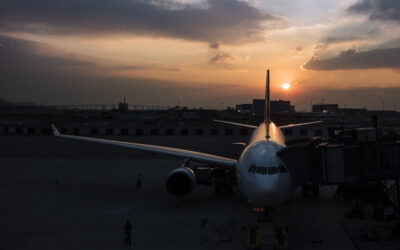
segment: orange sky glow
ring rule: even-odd
[[[362,4],[367,0],[310,1],[306,4],[300,0],[266,1],[189,0],[185,1],[157,1],[146,3],[139,1],[127,2],[121,9],[131,6],[133,14],[141,8],[157,13],[161,21],[157,22],[144,16],[137,19],[128,15],[122,20],[110,18],[111,25],[96,22],[97,15],[87,17],[88,21],[75,24],[63,16],[54,18],[34,8],[23,10],[15,8],[11,1],[5,4],[8,10],[19,14],[20,19],[14,16],[6,16],[0,26],[0,52],[12,57],[14,53],[28,53],[34,62],[39,59],[44,64],[56,58],[58,64],[65,60],[65,65],[51,64],[49,75],[60,75],[60,81],[55,77],[48,77],[44,66],[40,77],[35,74],[36,87],[50,90],[42,92],[16,92],[17,86],[25,86],[22,80],[9,72],[1,81],[8,83],[1,88],[2,98],[13,101],[35,101],[39,103],[59,104],[76,103],[118,103],[125,95],[130,104],[152,105],[156,103],[173,106],[178,103],[192,107],[220,108],[220,103],[230,106],[241,103],[251,103],[253,98],[262,98],[264,93],[266,68],[271,70],[271,95],[273,99],[291,100],[298,110],[309,111],[311,102],[317,103],[324,99],[326,103],[339,103],[340,106],[378,108],[384,98],[388,107],[400,104],[394,93],[400,93],[400,35],[399,19],[387,20],[376,15],[386,10],[379,4],[369,6],[370,10]],[[18,72],[28,75],[39,70],[23,65],[22,59],[11,66],[5,60],[3,68],[10,67],[12,72]],[[112,10],[98,8],[92,10],[113,17]],[[74,90],[62,91],[69,82],[73,81]],[[48,1],[43,1],[49,4],[57,13],[58,7]],[[78,14],[76,19],[85,19]]]

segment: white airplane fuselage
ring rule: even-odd
[[[288,168],[277,155],[277,152],[285,147],[285,143],[284,136],[280,129],[273,122],[269,122],[269,139],[266,138],[266,123],[263,123],[255,129],[247,146],[242,153],[238,161],[236,174],[238,185],[245,197],[253,204],[259,206],[275,206],[287,200],[292,195],[293,189],[291,177],[291,172]]]

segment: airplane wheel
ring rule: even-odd
[[[308,195],[308,186],[306,185],[302,185],[302,196],[305,197]]]
[[[226,190],[227,195],[232,195],[233,191],[233,189],[232,185],[229,185]]]
[[[215,193],[216,195],[220,195],[222,191],[222,187],[221,189],[220,185],[216,185],[215,188]]]
[[[312,187],[312,192],[314,196],[314,197],[318,197],[319,195],[319,185],[318,184],[314,184]]]

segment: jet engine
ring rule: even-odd
[[[191,193],[195,185],[196,181],[196,177],[192,169],[185,167],[181,167],[183,168],[178,168],[173,170],[168,176],[167,178],[166,185],[168,192],[174,195],[179,196],[187,195],[187,194]]]

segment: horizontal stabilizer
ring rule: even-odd
[[[212,120],[215,122],[227,124],[238,126],[243,127],[250,128],[254,129],[258,127],[254,125],[253,125],[238,123],[226,121],[213,119],[215,120]]]
[[[280,126],[278,127],[281,129],[292,128],[302,126],[310,125],[315,124],[321,123],[324,121],[314,121],[312,122],[301,123],[295,124],[291,124]]]

